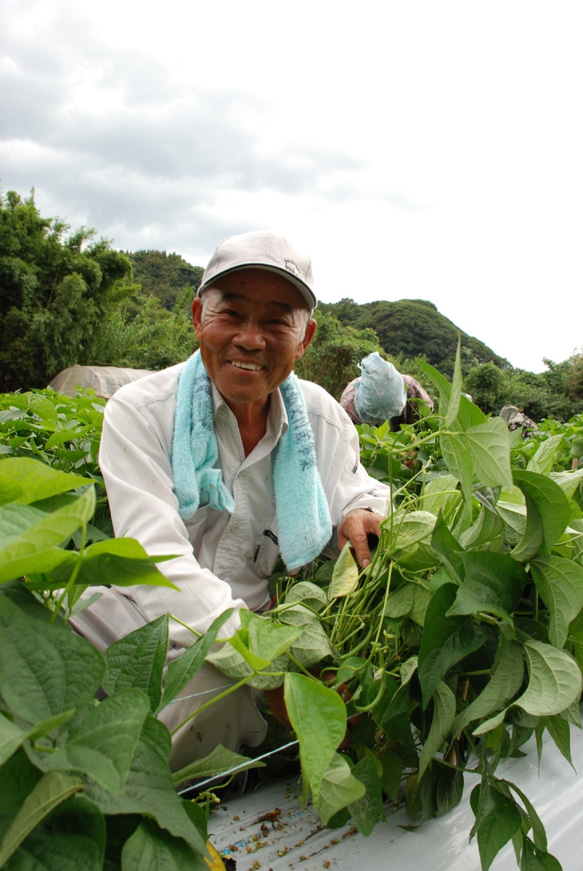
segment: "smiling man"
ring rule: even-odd
[[[242,607],[261,612],[269,607],[268,580],[279,558],[293,573],[328,548],[341,547],[349,540],[362,567],[370,561],[368,534],[377,534],[390,505],[390,489],[369,477],[360,464],[357,431],[338,403],[318,385],[295,378],[292,367],[308,348],[317,327],[311,313],[316,305],[310,260],[282,237],[262,231],[223,239],[211,258],[192,306],[193,325],[201,347],[188,361],[145,377],[118,390],[106,407],[100,457],[115,533],[136,538],[150,555],[174,555],[159,567],[179,590],[146,586],[105,589],[100,600],[73,619],[76,629],[101,649],[140,626],[167,612],[178,620],[170,620],[170,659],[179,655],[197,638],[189,629],[203,633],[226,608],[235,609],[220,634],[226,638],[239,626]],[[174,733],[172,764],[175,769],[207,754],[218,742],[236,751],[243,743],[254,747],[264,739],[266,724],[256,708],[252,692],[245,686],[199,714],[180,730],[176,727],[229,681],[207,662],[182,694],[184,700],[165,709],[160,716]]]

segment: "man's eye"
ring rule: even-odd
[[[288,322],[285,318],[279,317],[275,317],[268,320],[268,322],[270,325],[286,327],[289,326]]]

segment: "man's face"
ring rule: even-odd
[[[311,318],[306,321],[307,308],[300,292],[282,276],[260,269],[249,268],[235,271],[220,278],[204,294],[204,302],[196,297],[192,307],[194,329],[200,344],[201,355],[209,376],[231,408],[236,411],[236,406],[257,404],[258,408],[263,408],[270,393],[274,391],[292,371],[295,361],[303,355],[313,336],[316,324]]]

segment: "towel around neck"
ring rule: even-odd
[[[280,387],[289,425],[277,447],[273,468],[273,475],[280,553],[288,571],[294,571],[318,557],[332,536],[332,525],[329,510],[318,470],[314,440],[303,395],[297,378],[292,372]],[[233,513],[235,509],[233,498],[223,481],[218,463],[219,453],[214,428],[214,412],[211,383],[200,354],[197,350],[188,360],[180,376],[177,397],[171,459],[175,493],[179,504],[179,513],[183,519],[190,519],[199,507],[206,505]]]

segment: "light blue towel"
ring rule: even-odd
[[[296,377],[292,372],[280,387],[290,426],[276,449],[273,473],[280,553],[287,569],[293,571],[308,563],[321,553],[332,536],[331,518],[317,467],[314,441],[303,396]],[[218,450],[213,424],[213,408],[211,383],[198,350],[189,359],[181,374],[178,388],[171,461],[180,514],[183,519],[189,519],[200,506],[208,505],[219,510],[235,511],[233,498],[223,482],[221,470],[217,468]]]

